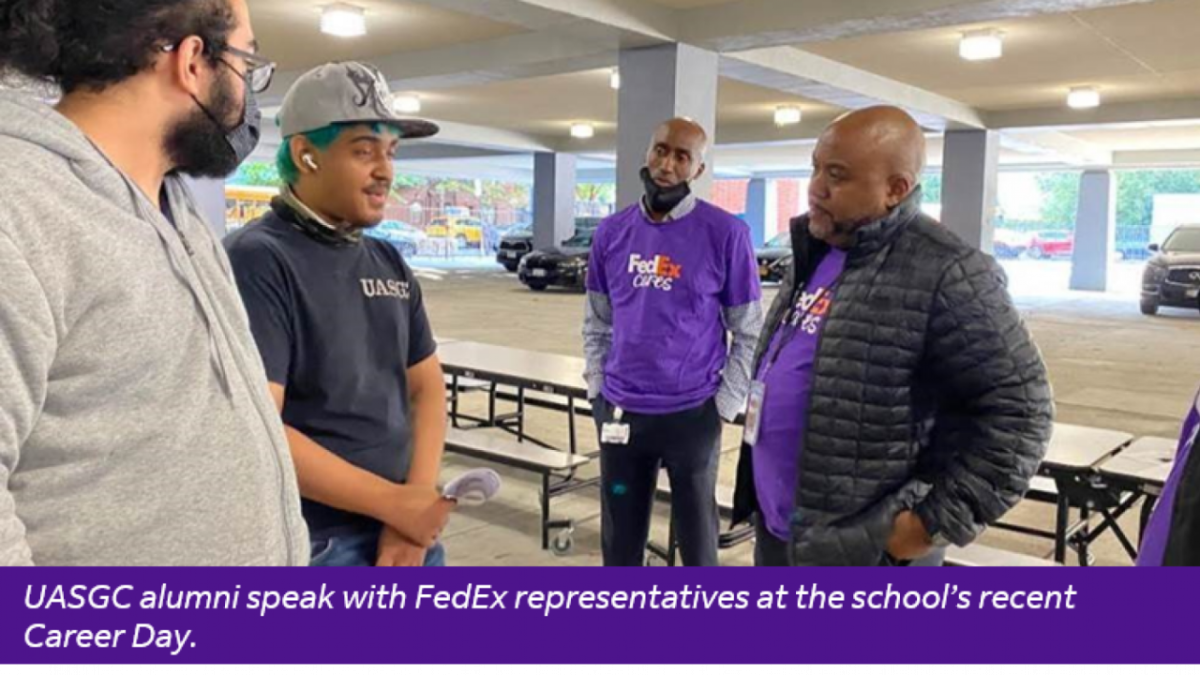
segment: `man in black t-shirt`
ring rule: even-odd
[[[433,123],[394,117],[387,85],[376,69],[349,61],[319,67],[298,79],[286,96],[278,118],[284,139],[277,161],[285,186],[265,217],[227,238],[225,243],[275,399],[285,424],[310,531],[313,565],[427,566],[444,564],[444,553],[436,540],[453,504],[436,492],[446,425],[444,378],[417,280],[397,250],[384,241],[362,237],[362,231],[381,222],[393,179],[395,153],[401,139],[428,137],[438,132]]]

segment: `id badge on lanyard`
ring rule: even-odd
[[[631,435],[630,425],[622,422],[624,411],[619,407],[614,409],[613,418],[613,422],[603,423],[601,431],[601,440],[603,444],[629,446]]]
[[[754,380],[751,385],[745,420],[743,442],[752,447],[757,444],[761,423],[761,415],[766,393],[766,384],[759,380]]]
[[[779,329],[786,331],[781,338],[777,347],[766,355],[766,366],[761,375],[752,382],[748,401],[743,438],[744,443],[752,447],[756,445],[759,439],[763,408],[767,391],[765,380],[767,375],[788,342],[796,337],[801,322],[808,318],[813,308],[820,302],[828,303],[832,289],[823,291],[807,303],[802,314],[795,308],[789,313],[793,318],[786,318]]]

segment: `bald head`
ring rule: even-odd
[[[686,141],[690,144],[698,144],[701,161],[708,148],[708,135],[705,129],[700,124],[689,118],[680,117],[665,121],[658,126],[652,139],[652,145],[656,142],[663,139],[671,139]]]
[[[924,169],[926,152],[924,134],[915,120],[900,108],[880,106],[855,111],[842,116],[825,130],[813,155],[814,173],[809,192],[810,212],[810,231],[818,238],[843,248],[853,245],[857,230],[870,222],[883,218],[895,207],[909,197],[919,184]]]
[[[650,172],[652,180],[662,187],[670,187],[695,180],[701,176],[706,169],[705,158],[708,147],[708,134],[702,126],[691,119],[683,118],[676,118],[665,121],[658,126],[651,140],[646,159],[646,165]]]
[[[850,112],[837,119],[822,136],[839,135],[854,142],[864,144],[872,149],[872,153],[890,172],[906,174],[911,178],[915,188],[924,169],[926,158],[926,144],[924,134],[918,123],[902,109],[890,106],[877,106]]]

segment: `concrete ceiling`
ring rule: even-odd
[[[277,105],[288,85],[307,67],[330,59],[359,58],[378,64],[397,90],[421,94],[425,115],[452,127],[450,146],[470,145],[475,134],[489,151],[528,152],[539,147],[575,153],[612,153],[618,95],[607,86],[620,49],[679,40],[722,53],[716,142],[737,148],[736,165],[752,165],[745,154],[760,146],[765,164],[802,140],[811,140],[841,110],[884,101],[904,106],[930,129],[987,127],[1004,130],[1006,161],[1086,165],[1139,161],[1153,164],[1200,161],[1195,132],[1200,128],[1200,51],[1194,48],[1195,25],[1200,25],[1200,0],[554,0],[352,0],[368,9],[369,33],[365,39],[341,40],[321,35],[317,29],[321,0],[248,0],[265,53],[280,62],[281,72],[263,104]],[[977,27],[999,28],[1006,34],[1003,60],[971,64],[957,57],[960,32]],[[1098,85],[1105,104],[1095,111],[1069,111],[1064,101],[1068,87]],[[805,111],[805,124],[780,130],[771,123],[774,107],[798,103]],[[597,124],[597,137],[589,141],[570,140],[566,130],[575,120]]]
[[[248,0],[261,50],[286,71],[307,69],[326,62],[344,60],[367,60],[396,53],[420,51],[494,39],[525,32],[523,28],[405,0],[354,0],[354,4],[365,9],[368,21],[368,34],[361,38],[348,39],[325,35],[319,31],[321,8],[330,4],[329,0]]]
[[[1070,86],[1098,86],[1106,103],[1112,103],[1200,96],[1200,50],[1196,50],[1196,27],[1200,25],[1200,3],[1193,0],[1165,0],[1154,3],[1107,8],[1088,11],[878,35],[802,45],[806,51],[941,94],[975,107],[990,110],[1062,105]],[[1004,57],[995,61],[969,62],[958,58],[957,50],[962,31],[991,28],[1004,32]]]

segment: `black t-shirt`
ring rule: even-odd
[[[365,237],[360,244],[337,246],[321,242],[293,227],[273,211],[261,219],[226,238],[225,244],[269,380],[286,388],[283,421],[350,463],[397,483],[405,481],[411,464],[412,440],[407,370],[432,356],[436,349],[417,280],[394,247],[383,241]],[[379,528],[374,520],[304,499],[303,512],[314,537]]]

